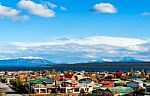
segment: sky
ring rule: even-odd
[[[131,57],[144,60],[149,60],[150,46],[149,48],[150,40],[150,27],[149,29],[150,21],[150,0],[85,0],[87,1],[81,0],[12,0],[0,0],[0,58],[5,58],[28,57],[39,57],[50,60],[56,62],[85,62],[96,59],[105,59],[110,60],[119,59],[125,57]]]

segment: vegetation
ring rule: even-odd
[[[133,69],[131,69],[129,75],[130,78],[135,75],[133,74],[135,73]]]
[[[41,96],[71,96],[73,95],[64,94],[66,95],[62,94],[48,94],[44,95]],[[27,96],[40,96],[42,95],[36,94],[30,94]],[[22,95],[25,96],[27,95]]]
[[[3,96],[2,92],[1,94],[0,92],[0,96]]]
[[[81,89],[80,92],[83,96],[85,92],[84,89]]]
[[[143,69],[141,72],[141,76],[139,77],[144,78],[145,78],[146,74],[145,70]]]
[[[18,79],[14,80],[10,80],[10,84],[12,85],[12,90],[13,88],[16,92],[21,93],[28,93],[28,89],[29,89],[28,85],[26,84],[23,85],[21,81]]]

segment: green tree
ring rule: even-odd
[[[84,89],[81,89],[80,92],[81,95],[84,95],[85,92]]]

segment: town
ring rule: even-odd
[[[0,90],[1,94],[0,96],[11,96],[11,94],[17,94],[12,96],[150,96],[150,72],[144,70],[136,71],[132,69],[128,72],[117,71],[115,72],[95,72],[75,71],[70,70],[66,71],[57,71],[55,69],[48,71],[49,70],[39,71],[1,71],[0,74]]]

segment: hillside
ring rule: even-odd
[[[37,67],[42,66],[50,65],[54,64],[54,63],[44,59],[34,59],[22,58],[18,58],[16,59],[5,59],[7,60],[3,59],[5,60],[0,60],[0,66],[19,66],[28,67],[32,67],[39,66]]]

